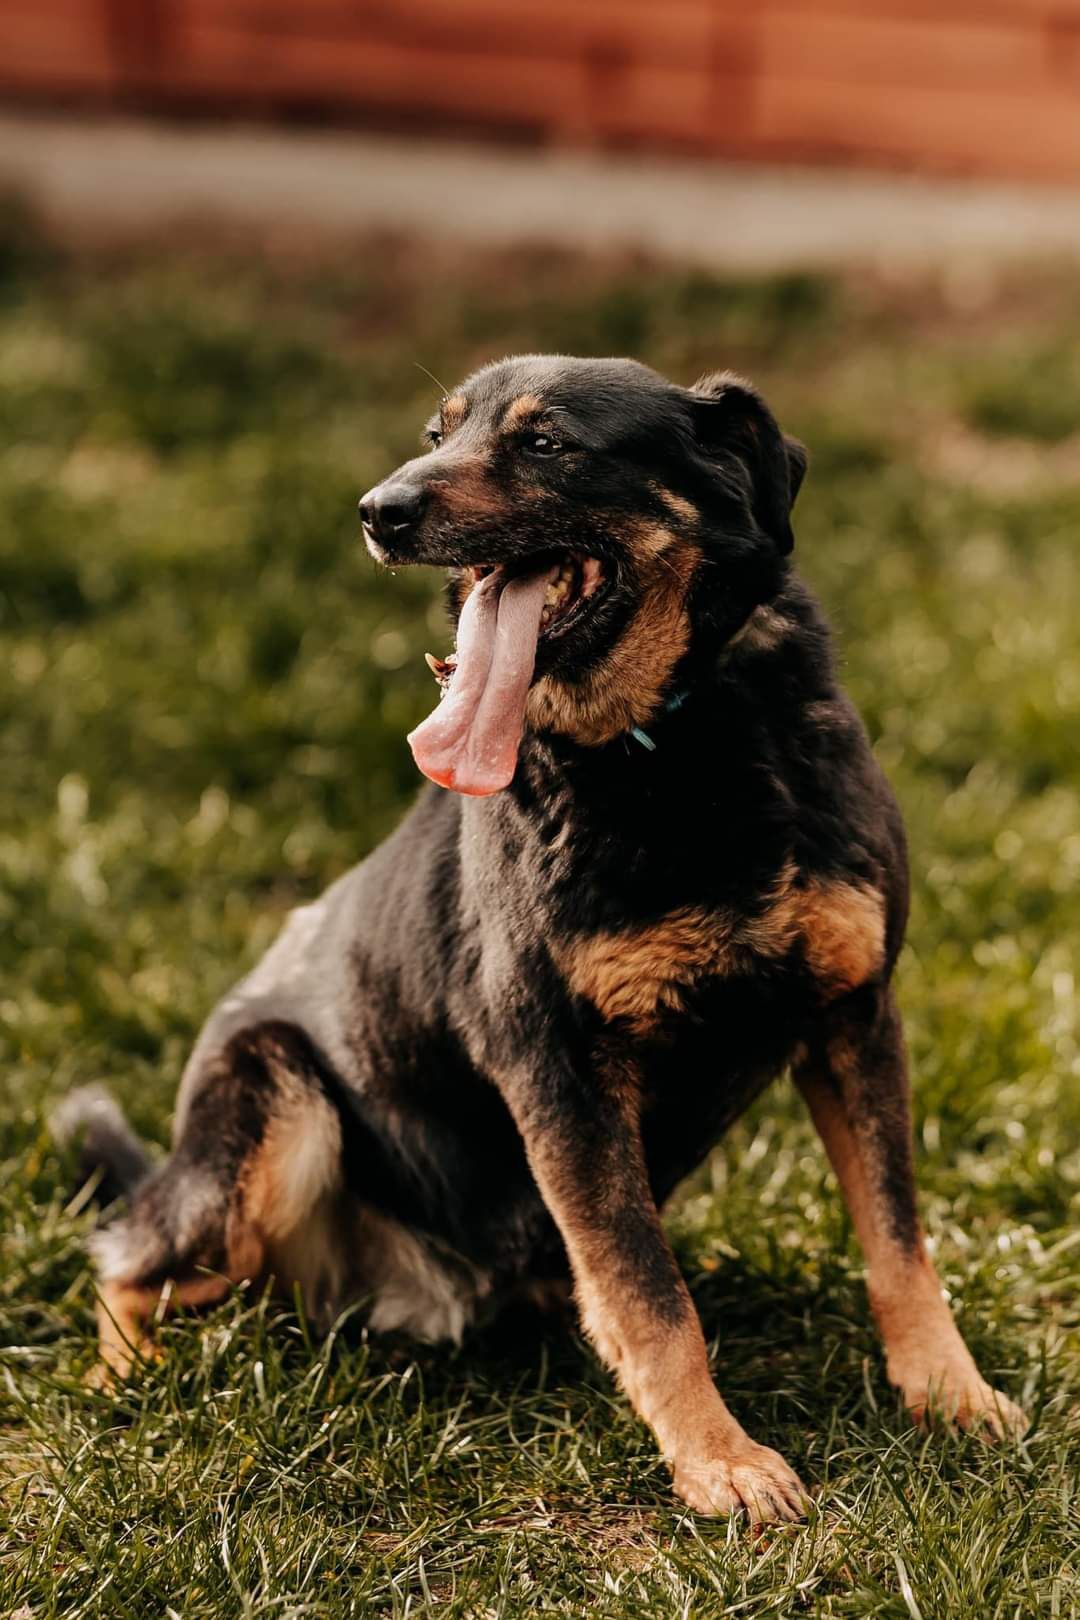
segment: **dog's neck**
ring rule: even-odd
[[[694,645],[669,667],[666,681],[647,713],[632,716],[597,744],[586,742],[558,725],[528,724],[522,746],[522,761],[535,766],[549,782],[570,772],[579,790],[592,778],[595,766],[604,781],[610,776],[612,750],[630,775],[625,787],[632,792],[635,782],[656,783],[656,768],[674,766],[673,752],[688,746],[696,731],[700,737],[722,716],[729,726],[739,713],[744,723],[759,724],[752,716],[762,705],[764,716],[771,712],[775,694],[770,693],[780,668],[806,697],[827,697],[835,691],[830,635],[813,596],[794,572],[789,571],[779,592],[725,623],[699,626]]]

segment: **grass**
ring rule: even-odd
[[[983,1620],[1080,1613],[1077,1482],[1080,1075],[1076,984],[1080,881],[1080,325],[1070,273],[894,285],[793,276],[747,281],[531,252],[467,259],[390,240],[269,258],[244,242],[199,237],[67,253],[10,206],[0,247],[0,1144],[0,1614],[30,1617],[794,1615]],[[850,1233],[807,1120],[785,1084],[743,1120],[673,1206],[668,1221],[703,1315],[724,1393],[755,1435],[781,1448],[819,1495],[809,1525],[762,1535],[681,1514],[650,1440],[580,1342],[488,1329],[458,1351],[367,1340],[355,1322],[315,1344],[295,1310],[241,1293],[207,1319],[166,1323],[160,1360],[114,1397],[82,1386],[93,1355],[92,1290],[82,1247],[91,1223],[42,1124],[50,1104],[78,1082],[104,1078],[159,1143],[185,1053],[211,1003],[270,942],[288,907],[316,893],[385,834],[417,788],[403,736],[433,695],[420,653],[447,645],[433,578],[378,574],[357,543],[355,497],[411,449],[435,393],[418,362],[449,382],[482,357],[523,347],[636,353],[685,380],[720,363],[750,371],[814,454],[797,519],[799,559],[836,621],[846,674],[909,818],[916,899],[899,981],[912,1047],[924,1213],[955,1308],[985,1372],[1037,1415],[1027,1443],[1003,1450],[911,1432],[884,1380]]]

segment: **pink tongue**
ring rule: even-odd
[[[537,641],[546,588],[556,575],[554,567],[540,575],[503,581],[500,572],[487,575],[470,591],[460,617],[457,635],[457,660],[448,692],[430,716],[407,737],[418,768],[433,781],[467,795],[486,796],[505,788],[513,778],[524,721],[524,710],[535,663]]]

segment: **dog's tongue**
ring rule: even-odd
[[[488,574],[473,587],[464,605],[458,625],[456,663],[447,693],[432,714],[407,737],[417,766],[427,777],[443,786],[472,796],[490,795],[507,786],[513,778],[524,721],[525,704],[534,669],[539,628],[547,586],[557,575],[554,567],[536,575],[503,581],[501,571]]]

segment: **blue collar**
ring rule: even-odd
[[[682,689],[672,694],[665,703],[663,713],[665,715],[673,713],[682,707],[690,695],[689,689]],[[639,726],[630,727],[628,734],[649,752],[655,752],[657,747],[656,743],[648,733]]]

